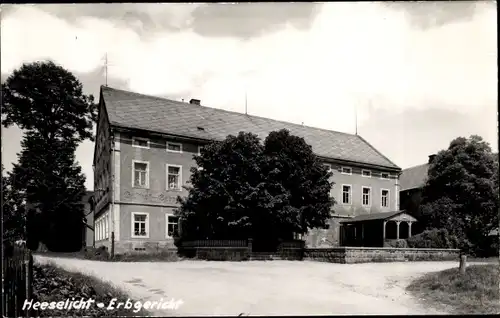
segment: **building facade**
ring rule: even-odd
[[[402,170],[375,149],[360,136],[325,130],[201,106],[199,100],[192,100],[188,103],[169,100],[101,86],[97,134],[94,155],[95,228],[96,246],[104,245],[110,248],[113,239],[115,252],[155,250],[173,246],[172,234],[179,224],[173,210],[178,206],[176,196],[186,196],[187,192],[183,187],[190,178],[190,168],[195,165],[193,158],[206,143],[215,140],[222,140],[229,134],[236,135],[240,131],[253,132],[263,139],[272,131],[286,128],[293,134],[304,138],[314,151],[333,172],[334,185],[330,193],[336,199],[329,230],[312,229],[305,239],[311,247],[326,242],[331,245],[339,245],[339,221],[358,215],[393,211],[398,211],[399,175]]]

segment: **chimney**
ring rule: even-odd
[[[198,105],[200,105],[201,101],[198,99],[192,99],[188,102],[191,104]]]
[[[431,164],[434,160],[436,156],[436,154],[431,154],[433,155],[429,155],[428,158],[428,164]]]

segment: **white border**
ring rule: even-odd
[[[132,146],[136,148],[149,149],[150,149],[150,140],[148,138],[138,137],[132,137]],[[135,143],[136,140],[140,140],[145,141],[147,142],[147,146],[143,146],[137,145]]]
[[[367,178],[371,178],[372,176],[372,171],[367,169],[362,169],[361,172],[361,176]],[[369,175],[368,176],[363,174],[363,172],[369,172]]]
[[[167,162],[166,167],[166,190],[171,191],[182,191],[182,187],[183,183],[182,178],[182,165],[168,164]],[[179,189],[171,189],[169,188],[168,177],[168,168],[171,167],[175,167],[179,168],[179,179],[178,181],[179,185]]]
[[[344,205],[352,205],[352,200],[353,192],[352,185],[350,184],[342,184],[340,190],[340,196],[341,204]],[[349,203],[344,203],[343,200],[343,188],[344,186],[348,186],[350,188],[349,195]]]
[[[201,153],[201,149],[204,147],[202,145],[198,145],[198,154],[200,157]]]
[[[372,205],[372,197],[373,195],[372,188],[367,186],[362,186],[361,197],[361,205],[364,207],[371,207]],[[365,188],[370,190],[369,193],[369,201],[368,205],[363,204],[363,189],[365,189]]]
[[[182,143],[167,141],[166,142],[166,151],[172,153],[183,153],[183,148]],[[178,151],[170,150],[168,147],[169,144],[174,145],[176,145],[180,147],[180,150]]]
[[[390,206],[390,191],[389,189],[381,188],[380,191],[380,199],[381,197],[380,205],[381,209],[388,209]],[[387,199],[387,206],[384,206],[382,205],[383,201],[382,203],[382,197],[383,199],[382,193],[384,190],[388,192]]]
[[[149,189],[150,184],[149,180],[150,172],[150,164],[148,161],[132,160],[132,181],[131,183],[133,188],[145,189]],[[147,164],[146,179],[146,186],[144,187],[139,186],[135,186],[134,180],[135,176],[135,163],[142,163]]]
[[[131,215],[131,238],[149,238],[149,221],[150,223],[149,217],[149,213],[147,212],[132,212]],[[146,235],[144,236],[138,236],[134,235],[134,231],[135,215],[146,215],[146,220],[145,225]]]
[[[390,173],[386,172],[381,172],[380,175],[380,179],[385,180],[389,180],[390,178]],[[385,178],[381,175],[386,174],[388,174],[386,175],[389,177]]]

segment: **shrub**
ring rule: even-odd
[[[465,242],[463,241],[461,242],[456,236],[449,234],[447,230],[443,229],[430,229],[432,230],[427,230],[406,240],[408,247],[413,248],[459,248],[463,246]]]
[[[408,246],[407,241],[404,239],[398,239],[396,240],[392,240],[387,242],[388,247],[399,248],[407,248]]]

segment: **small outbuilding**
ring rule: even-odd
[[[412,225],[418,220],[404,211],[390,212],[360,215],[350,219],[341,221],[340,234],[340,246],[384,247],[386,241],[408,238],[412,236]]]

